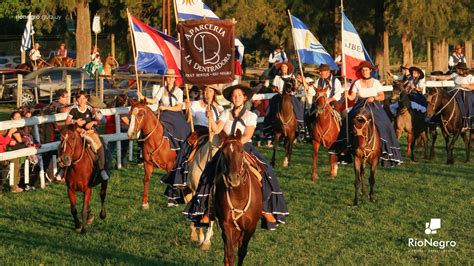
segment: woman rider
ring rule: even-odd
[[[241,141],[244,146],[244,150],[265,166],[262,176],[263,206],[262,216],[264,216],[266,228],[275,231],[277,223],[285,223],[285,215],[289,214],[283,195],[280,189],[278,179],[273,169],[267,161],[255,148],[251,142],[257,123],[257,115],[251,112],[244,107],[245,102],[251,99],[253,93],[250,88],[240,85],[235,85],[229,87],[224,90],[223,94],[226,99],[232,103],[233,107],[221,113],[218,121],[211,120],[211,130],[214,134],[218,134],[223,130],[228,135],[235,135],[238,129],[243,133]],[[206,166],[200,179],[197,192],[193,198],[188,204],[184,212],[190,219],[196,222],[209,223],[209,217],[207,211],[209,196],[215,176],[215,171],[220,152],[217,152],[212,159]],[[207,117],[213,116],[213,110],[207,110]]]
[[[177,155],[176,163],[174,169],[168,173],[162,178],[162,182],[168,185],[165,191],[165,194],[168,198],[168,206],[171,207],[175,206],[180,203],[185,203],[181,193],[179,193],[178,189],[183,189],[187,186],[189,169],[188,160],[194,144],[189,142],[209,133],[208,124],[207,110],[212,109],[212,120],[216,122],[224,109],[217,101],[215,96],[221,94],[217,84],[202,86],[203,98],[190,102],[188,101],[189,108],[191,111],[195,131],[184,144],[182,148]]]
[[[152,104],[160,110],[159,118],[164,128],[164,135],[169,139],[172,150],[180,150],[184,142],[191,132],[190,126],[187,122],[182,112],[183,102],[183,91],[179,88],[175,86],[175,82],[177,75],[173,69],[168,69],[165,74],[166,82],[164,86],[158,88],[151,99],[143,96],[141,92],[137,93],[139,100],[145,99],[148,104]]]
[[[381,103],[384,99],[384,94],[382,86],[380,82],[371,76],[371,72],[375,70],[373,66],[368,61],[364,61],[356,68],[359,74],[362,78],[355,81],[351,88],[351,92],[345,91],[345,97],[349,100],[357,100],[352,109],[348,114],[349,136],[346,136],[346,123],[342,123],[342,127],[337,140],[330,149],[330,153],[335,153],[341,155],[345,155],[346,163],[351,161],[350,153],[348,151],[352,152],[353,134],[353,130],[352,119],[358,114],[362,108],[367,108],[372,112],[375,123],[381,138],[382,152],[381,158],[382,160],[382,166],[394,166],[400,164],[402,161],[400,146],[393,127],[388,116],[382,107]]]
[[[66,125],[74,124],[78,126],[78,130],[85,140],[90,146],[93,151],[98,155],[98,165],[102,179],[107,181],[109,178],[108,174],[105,169],[105,159],[104,148],[100,139],[99,135],[96,130],[96,126],[99,125],[102,119],[102,115],[98,111],[87,104],[88,98],[88,94],[84,91],[79,91],[75,97],[76,101],[76,105],[71,108],[66,119]]]
[[[427,101],[425,95],[426,92],[424,78],[424,72],[419,68],[414,66],[409,68],[409,71],[412,78],[408,82],[408,88],[410,88],[409,98],[412,103],[411,105],[412,109],[418,110],[425,114],[427,106]]]

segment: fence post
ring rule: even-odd
[[[41,159],[39,161],[40,170],[39,174],[40,182],[40,186],[43,190],[45,187],[45,174],[43,160],[41,156]]]
[[[54,155],[52,156],[53,170],[53,176],[52,178],[56,179],[57,171],[57,159],[56,155]]]
[[[133,160],[133,141],[131,138],[129,141],[129,162],[132,162]]]
[[[14,167],[14,163],[12,162],[10,162],[9,173],[9,184],[11,188],[14,184],[14,173],[15,175]]]
[[[23,76],[22,74],[18,74],[17,87],[17,100],[16,98],[17,104],[17,108],[21,107],[22,105],[22,90]]]
[[[84,73],[81,72],[81,91],[85,90],[84,89],[84,82],[85,76],[84,78]]]
[[[50,100],[50,104],[53,100],[52,89],[50,86],[49,90]]]
[[[117,157],[117,168],[120,169],[122,168],[122,160],[121,162],[122,156],[121,145],[121,141],[117,141],[116,143]],[[115,134],[121,133],[120,122],[120,114],[116,113],[115,116]]]
[[[26,62],[26,51],[22,51],[24,52],[21,52],[21,59],[20,63],[23,64]]]
[[[66,78],[66,88],[68,95],[68,104],[72,103],[71,102],[71,75],[67,75]]]
[[[25,185],[29,185],[29,160],[28,157],[25,161],[24,166],[24,179]]]
[[[99,95],[102,102],[104,101],[104,78],[105,77],[101,76],[100,76],[99,80],[100,78],[99,87],[100,91]]]
[[[113,33],[111,33],[111,53],[114,59],[115,57],[116,59],[115,54],[115,34]]]
[[[99,75],[98,71],[96,68],[95,75],[95,94],[96,98],[98,96],[98,92],[99,80],[98,81]]]

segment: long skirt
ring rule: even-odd
[[[279,105],[281,101],[282,95],[278,94],[271,98],[269,104],[268,108],[269,108],[268,112],[264,119],[263,126],[263,130],[264,134],[268,136],[273,134],[273,122],[275,119],[278,111]],[[294,112],[298,123],[304,123],[304,106],[293,94],[291,97]]]
[[[472,91],[459,90],[455,97],[457,101],[461,111],[463,119],[463,126],[466,126],[472,129],[474,128],[474,92]]]
[[[266,166],[262,177],[263,211],[271,213],[279,223],[285,223],[285,215],[289,214],[288,209],[279,185],[278,179],[274,170],[265,158],[257,150],[251,143],[246,143],[244,146],[244,150],[252,155]],[[220,149],[206,166],[200,178],[197,192],[188,204],[183,212],[190,220],[199,221],[209,206],[209,198],[214,182],[215,173],[219,156],[221,155]]]
[[[180,150],[182,147],[185,141],[191,132],[191,127],[187,122],[183,113],[182,112],[166,111],[161,111],[160,116],[160,120],[163,125],[164,129],[164,135],[170,142],[172,150]]]
[[[392,125],[389,118],[383,108],[381,103],[375,102],[365,104],[365,107],[370,109],[374,115],[375,124],[380,136],[382,148],[381,163],[383,167],[390,167],[398,165],[402,162],[402,157],[399,143]],[[340,154],[344,152],[346,153],[346,159],[348,159],[349,154],[355,151],[354,141],[355,141],[353,130],[353,118],[359,113],[361,108],[364,106],[365,100],[359,100],[348,114],[349,138],[346,135],[346,122],[343,121],[341,129],[338,138],[328,151],[331,153]],[[350,160],[346,160],[346,162],[350,162]]]

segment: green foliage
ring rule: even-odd
[[[328,157],[324,150],[320,151],[319,166],[320,179],[316,183],[310,182],[312,149],[308,144],[297,144],[293,152],[293,165],[285,169],[280,166],[283,156],[280,148],[278,155],[276,171],[290,211],[286,225],[280,225],[276,231],[257,230],[249,245],[249,252],[245,261],[246,265],[305,265],[328,264],[345,265],[349,264],[366,265],[394,264],[461,265],[472,263],[474,238],[472,203],[472,192],[474,188],[471,163],[462,163],[464,152],[462,141],[458,141],[454,152],[457,161],[454,166],[445,164],[444,140],[438,138],[436,160],[416,163],[407,162],[398,168],[379,169],[376,178],[375,191],[376,203],[370,203],[367,198],[357,207],[352,207],[354,174],[352,166],[339,166],[339,177],[332,181],[327,180],[329,172]],[[5,192],[0,198],[0,260],[3,265],[25,264],[30,265],[47,264],[58,265],[220,265],[223,260],[223,244],[218,226],[214,229],[213,245],[210,251],[202,252],[189,239],[189,224],[181,213],[183,207],[167,208],[163,194],[164,187],[159,180],[163,172],[155,172],[150,181],[150,210],[140,210],[143,169],[135,166],[129,169],[116,171],[111,178],[106,201],[108,216],[104,223],[98,216],[100,209],[98,187],[94,189],[92,197],[92,210],[95,215],[95,223],[89,226],[87,235],[79,235],[74,231],[65,184],[49,184],[45,190],[16,194]],[[442,240],[453,240],[457,242],[456,248],[442,251],[431,248],[412,249],[408,247],[408,238]],[[436,235],[424,235],[425,224],[432,218],[442,218],[442,227]],[[272,150],[265,147],[262,151],[269,159]],[[78,200],[80,213],[82,195]]]

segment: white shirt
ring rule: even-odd
[[[341,99],[343,92],[344,94],[344,89],[341,84],[341,83],[338,78],[335,78],[334,83],[334,87],[336,88],[332,88],[333,82],[332,80],[333,76],[331,75],[329,83],[330,90],[327,90],[327,97],[328,99],[331,98],[332,93],[334,93],[332,97],[337,101],[338,101]],[[320,78],[315,82],[316,86],[319,86],[319,82],[321,78]]]
[[[283,79],[283,78],[287,78],[294,77],[293,74],[288,74],[290,75],[284,75],[283,77],[279,75],[276,75],[273,81],[272,85],[277,87],[279,92],[282,93],[284,84],[285,83]]]
[[[463,90],[470,91],[470,89],[462,88],[461,85],[466,85],[473,84],[474,82],[474,77],[470,74],[464,77],[460,76],[458,73],[454,73],[449,76],[453,79],[455,85],[454,89],[459,89]]]
[[[245,132],[245,128],[250,126],[252,127],[256,127],[257,123],[257,115],[254,113],[250,111],[246,111],[246,114],[244,114],[243,118],[242,118],[245,124],[245,127],[241,122],[237,122],[235,132],[239,129],[243,135]],[[231,112],[230,110],[224,110],[221,114],[219,118],[219,122],[220,121],[226,122],[223,129],[226,134],[229,135],[231,134],[232,126],[234,120],[230,118],[232,117]],[[251,142],[251,138],[250,140],[247,142]]]
[[[424,79],[420,80],[416,86],[414,84],[414,80],[412,79],[408,82],[415,88],[421,88],[422,90],[422,94],[426,94],[425,81]]]
[[[173,92],[174,97],[172,97],[172,104],[170,104],[169,100],[169,96],[164,94],[165,87],[163,86],[157,85],[153,85],[152,95],[152,99],[153,98],[157,99],[155,103],[149,106],[153,111],[156,111],[160,105],[165,106],[175,106],[180,103],[183,103],[183,92],[180,88],[176,87]]]
[[[206,113],[207,113],[207,109],[201,105],[200,101],[192,101],[190,109],[192,114],[193,119],[193,123],[196,125],[205,126],[203,127],[208,127],[208,119]],[[224,109],[222,106],[218,105],[219,106],[215,106],[217,110],[217,111],[220,115]],[[217,116],[213,110],[213,115],[214,121],[217,121],[219,117],[215,117]]]
[[[454,57],[456,57],[460,60],[457,63],[463,62],[466,63],[466,59],[464,55],[462,54],[458,55],[455,53],[453,53],[450,57],[449,55],[448,66],[450,67],[454,67],[455,65],[454,61]]]
[[[275,51],[271,53],[268,60],[270,64],[271,63],[279,63],[286,62],[288,61],[288,57],[287,57],[285,52],[283,51],[276,53]],[[284,54],[284,58],[283,60],[283,56]]]
[[[41,58],[41,55],[39,50],[32,49],[29,54],[30,60],[36,61],[37,60]]]
[[[356,80],[352,88],[352,92],[356,92],[357,97],[364,98],[373,97],[377,96],[378,92],[379,92],[383,91],[383,87],[381,83],[377,80],[374,79],[372,87],[368,88],[362,87],[361,80]]]

